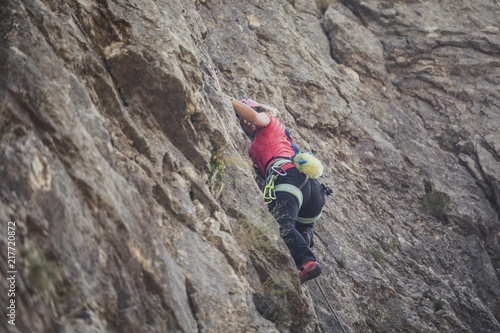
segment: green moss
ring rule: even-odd
[[[208,186],[210,191],[215,198],[219,198],[218,197],[222,191],[223,187],[223,179],[225,171],[225,164],[220,155],[221,155],[220,151],[214,148],[211,153],[212,154],[208,168],[208,178],[206,182]]]
[[[238,237],[240,245],[248,249],[252,248],[263,254],[267,254],[270,252],[276,251],[277,241],[278,241],[277,237],[271,236],[277,232],[272,228],[275,224],[274,221],[263,221],[263,223],[256,225],[245,219],[240,219],[234,229]]]
[[[497,302],[496,304],[495,311],[494,315],[496,319],[500,322],[500,302]]]
[[[500,269],[500,258],[493,258],[491,259],[492,261],[493,268],[498,269]]]
[[[448,152],[454,152],[458,151],[458,149],[456,143],[455,144],[454,139],[449,136],[444,135],[446,136],[437,137],[437,141],[441,149]]]
[[[387,253],[393,252],[398,248],[399,244],[398,240],[395,238],[391,238],[387,240],[386,239],[378,241],[383,251]]]
[[[267,319],[275,323],[279,329],[284,329],[290,326],[291,321],[290,310],[290,305],[287,299],[286,290],[284,287],[280,286],[280,280],[276,281],[270,276],[263,284],[263,291],[254,294],[254,302],[259,312]],[[282,278],[289,280],[291,277],[286,276]]]
[[[346,266],[346,257],[345,253],[341,252],[340,252],[339,256],[334,256],[335,260],[340,268],[345,268]]]
[[[425,213],[430,215],[442,221],[447,222],[447,215],[449,211],[451,202],[450,198],[447,194],[436,189],[432,188],[429,192],[426,193],[422,201],[422,208]]]
[[[381,251],[378,249],[374,248],[370,248],[368,251],[373,258],[379,263],[382,263],[385,259],[385,254]]]
[[[444,308],[444,307],[446,303],[443,299],[439,298],[432,298],[433,305],[434,311],[438,311]]]
[[[28,269],[29,269],[29,280],[33,289],[49,298],[55,297],[57,289],[61,286],[63,279],[63,269],[57,262],[47,259],[44,253],[33,245],[28,243],[26,248],[27,250],[26,256]]]
[[[374,107],[374,116],[377,121],[381,121],[386,117],[387,113],[387,105],[383,104],[376,104]]]

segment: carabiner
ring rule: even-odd
[[[264,202],[267,204],[271,203],[272,201],[276,199],[274,187],[274,182],[275,176],[273,173],[267,180],[263,192]]]
[[[286,171],[283,167],[279,166],[277,167],[273,166],[272,165],[271,170],[278,175],[283,176],[287,175],[287,173]],[[281,171],[281,172],[277,170],[280,169]]]

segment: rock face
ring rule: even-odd
[[[15,322],[2,321],[2,332],[363,332],[500,332],[500,322],[500,57],[500,3],[491,0],[395,1],[188,1],[0,0],[0,219],[6,236],[8,221],[15,222],[15,294],[8,296],[9,280],[1,278],[1,304],[15,300]],[[326,269],[318,281],[336,314],[332,310],[314,281],[300,287],[290,257],[261,198],[246,151],[248,143],[234,118],[233,109],[204,69],[217,66],[222,91],[239,98],[251,98],[276,108],[301,147],[312,151],[322,159],[327,172],[322,180],[334,190],[316,227],[316,254]],[[2,277],[8,271],[7,236],[1,238]]]

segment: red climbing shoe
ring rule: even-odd
[[[301,272],[300,270],[299,276],[301,283],[302,284],[307,281],[313,279],[317,277],[321,274],[322,270],[321,265],[316,261],[308,261],[304,263],[303,263],[301,267]]]

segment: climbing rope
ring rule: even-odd
[[[216,91],[222,93],[222,89],[221,89],[219,80],[217,75],[219,71],[218,68],[205,65],[202,66],[203,69],[209,76],[213,80],[213,84],[209,83],[211,82],[205,82]]]
[[[336,313],[328,299],[326,294],[318,281],[318,279],[315,279],[315,281],[323,296],[328,304],[330,309],[334,316],[336,320],[339,324],[341,328],[344,333],[347,333],[344,328]]]

